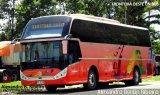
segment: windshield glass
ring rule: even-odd
[[[40,17],[32,19],[28,22],[23,32],[22,39],[30,39],[43,38],[58,37],[63,37],[67,35],[68,34],[71,18],[67,16],[48,16],[44,17]]]
[[[22,44],[22,53],[21,64],[22,70],[29,69],[34,69],[51,68],[57,68],[62,69],[62,46],[61,41],[55,41],[51,42],[44,42],[28,43]]]
[[[30,26],[27,27],[26,32],[24,36],[25,39],[38,38],[54,37],[58,37],[62,36],[63,26],[64,28],[64,23],[53,23],[49,24],[34,24]]]

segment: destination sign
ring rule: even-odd
[[[39,29],[52,28],[64,27],[65,23],[52,23],[48,24],[36,24],[32,25],[32,29]]]

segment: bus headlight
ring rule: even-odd
[[[57,79],[65,77],[67,74],[67,72],[68,68],[66,68],[60,72],[56,75],[55,74],[54,79]]]
[[[28,76],[27,78],[20,70],[20,78],[24,80],[28,80]]]

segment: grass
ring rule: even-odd
[[[14,87],[12,88],[14,89],[18,87],[21,87],[22,85],[20,81],[15,81],[17,82],[4,83],[0,83],[0,92],[2,92],[6,90],[7,89],[13,89],[10,87]]]
[[[153,81],[160,81],[160,75],[158,76],[154,76],[149,78],[143,79],[142,78],[142,82],[146,82]]]
[[[0,83],[0,92],[8,92],[8,91],[13,93],[17,93],[25,91],[42,91],[44,88],[44,86],[23,86],[20,81],[15,81],[17,82],[4,83]]]

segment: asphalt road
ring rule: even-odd
[[[154,82],[150,81],[152,82],[145,82],[141,83],[137,86],[126,86],[122,83],[117,83],[111,84],[108,86],[106,86],[96,90],[90,90],[90,91],[83,89],[83,86],[81,85],[75,86],[71,86],[63,88],[59,88],[56,92],[50,93],[44,90],[42,91],[34,92],[36,91],[32,92],[27,92],[19,93],[20,95],[23,94],[23,95],[28,94],[30,95],[35,94],[33,95],[37,94],[44,95],[48,94],[55,95],[160,95],[160,82]]]

